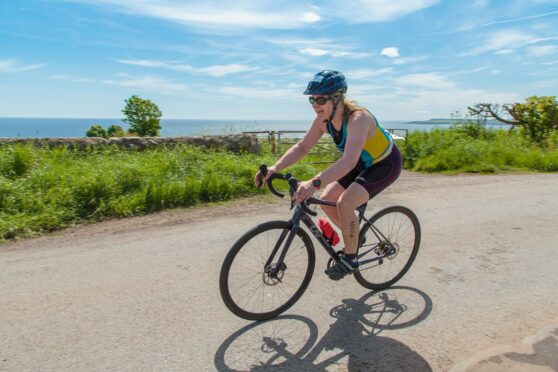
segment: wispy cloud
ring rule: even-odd
[[[284,48],[291,51],[295,50],[299,53],[303,55],[314,57],[330,56],[331,57],[340,57],[352,59],[363,59],[374,55],[372,53],[357,51],[355,47],[332,39],[324,38],[316,38],[312,39],[300,38],[266,38],[264,41]]]
[[[88,83],[95,82],[95,80],[90,78],[82,77],[77,77],[64,74],[54,74],[47,77],[46,76],[46,80],[51,80],[66,81],[76,83]]]
[[[496,25],[511,23],[519,22],[550,16],[554,15],[558,15],[558,11],[553,11],[551,12],[543,13],[530,16],[522,17],[511,19],[496,21],[491,22],[483,24],[476,26],[477,27],[486,27]]]
[[[170,80],[152,76],[135,77],[127,74],[120,74],[117,76],[121,79],[115,80],[103,80],[103,83],[111,85],[133,88],[146,91],[152,91],[162,93],[171,93],[179,91],[186,91],[189,89],[183,84],[174,82]]]
[[[294,0],[287,0],[279,2],[266,1],[258,2],[241,1],[235,2],[220,0],[184,2],[176,0],[168,0],[164,2],[153,0],[67,0],[77,2],[84,2],[125,13],[161,19],[202,29],[223,28],[255,28],[278,29],[294,29],[303,27],[330,19],[336,19],[348,23],[384,22],[396,19],[427,8],[437,4],[441,0],[408,0],[402,1],[380,0],[356,0],[340,4],[338,0],[323,0],[319,6]]]
[[[534,56],[544,56],[554,54],[558,48],[557,46],[553,45],[543,45],[541,46],[533,46],[529,47],[526,49],[529,55]]]
[[[395,79],[396,83],[400,85],[418,87],[423,88],[429,90],[434,90],[447,89],[454,88],[456,84],[443,75],[436,73],[422,73],[420,74],[411,74],[405,75]]]
[[[216,77],[220,77],[225,75],[243,72],[256,70],[258,68],[239,64],[231,64],[227,65],[216,65],[198,69],[194,70],[199,73],[206,74]]]
[[[525,32],[517,30],[502,30],[491,35],[478,46],[468,51],[458,54],[458,56],[474,56],[489,52],[496,54],[508,54],[520,48],[533,44],[545,41],[553,40],[558,38],[553,37],[547,38],[539,38]]]
[[[193,67],[192,66],[170,61],[170,62],[165,61],[147,60],[118,60],[118,62],[125,64],[140,66],[145,67],[163,68],[176,71],[192,71]]]
[[[90,3],[126,13],[161,19],[181,24],[197,27],[202,29],[216,27],[243,28],[292,29],[318,22],[323,18],[315,12],[313,7],[307,4],[293,1],[288,2],[286,6],[269,2],[256,3],[252,2],[203,1],[185,2],[174,0],[170,0],[163,2],[155,0],[72,0]]]
[[[374,69],[364,69],[348,71],[344,73],[348,79],[366,79],[374,77],[390,75],[393,71],[393,68],[389,67],[388,68]]]
[[[302,54],[307,55],[315,57],[329,56],[334,57],[341,57],[357,59],[370,57],[372,53],[356,52],[337,50],[328,50],[313,48],[305,48],[298,51]]]
[[[407,0],[403,1],[383,0],[356,0],[342,3],[338,1],[328,1],[323,6],[324,14],[331,14],[331,17],[341,18],[344,22],[351,23],[384,22],[400,18],[415,12],[428,8],[437,4],[440,0]]]
[[[221,77],[230,74],[256,70],[258,68],[240,64],[217,65],[200,68],[195,68],[190,65],[179,63],[181,62],[167,61],[145,60],[118,60],[120,63],[145,67],[156,68],[161,68],[183,72],[188,72],[196,74],[203,74],[217,77]]]
[[[261,99],[264,98],[291,99],[300,97],[301,93],[300,89],[292,88],[267,88],[245,87],[241,87],[223,86],[215,90],[216,92],[224,94],[228,96],[235,96],[245,98]]]
[[[0,60],[0,73],[11,73],[24,72],[34,70],[40,68],[44,66],[43,64],[39,64],[25,65],[20,63],[14,59],[10,59],[8,60]]]

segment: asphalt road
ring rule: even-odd
[[[170,211],[148,216],[103,222],[69,229],[43,237],[0,245],[0,370],[13,371],[164,370],[197,371],[263,370],[354,371],[551,371],[558,371],[558,227],[558,174],[433,176],[406,173],[371,205],[370,213],[387,205],[402,204],[414,209],[421,222],[423,235],[421,250],[412,268],[397,285],[380,293],[366,290],[350,277],[333,283],[323,273],[327,257],[318,245],[316,273],[302,299],[281,317],[265,323],[252,323],[235,317],[223,306],[218,289],[218,275],[224,256],[236,239],[251,227],[268,220],[290,218],[286,201],[256,198],[203,209]]]

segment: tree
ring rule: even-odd
[[[112,125],[108,127],[107,132],[108,137],[125,137],[126,135],[126,133],[123,128],[117,125]]]
[[[486,118],[490,117],[503,123],[516,127],[520,127],[523,134],[533,141],[540,143],[554,131],[558,131],[558,103],[555,96],[533,96],[526,99],[525,103],[506,104],[502,105],[485,103],[480,103],[469,108],[469,114]]]
[[[126,104],[122,112],[123,112],[126,117],[122,120],[130,125],[130,132],[136,133],[140,136],[159,136],[159,132],[161,128],[160,121],[162,114],[157,105],[148,99],[143,99],[135,95],[124,101]]]
[[[107,136],[107,134],[105,130],[102,126],[98,124],[95,124],[90,127],[90,129],[86,132],[86,136],[89,137],[99,137],[106,138]]]

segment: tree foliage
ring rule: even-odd
[[[126,102],[125,107],[122,111],[126,117],[122,120],[130,125],[130,131],[140,136],[159,136],[161,128],[160,121],[162,114],[157,105],[148,99],[143,99],[135,95],[124,101]]]
[[[86,135],[88,137],[100,137],[105,138],[107,137],[107,133],[104,128],[100,125],[99,124],[95,124],[91,126],[89,130],[87,130]]]
[[[117,125],[112,125],[108,127],[107,132],[108,137],[125,137],[126,135],[126,133],[122,127]]]
[[[469,108],[469,113],[478,117],[491,118],[512,126],[512,128],[519,127],[524,135],[533,141],[540,143],[547,138],[552,133],[558,130],[558,102],[555,96],[533,96],[526,99],[525,103],[506,104],[502,105],[487,103],[480,103]]]

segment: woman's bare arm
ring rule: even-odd
[[[286,151],[280,159],[275,163],[274,168],[278,171],[284,169],[300,160],[309,152],[322,136],[324,133],[322,129],[320,121],[316,118],[307,132],[302,139]]]

